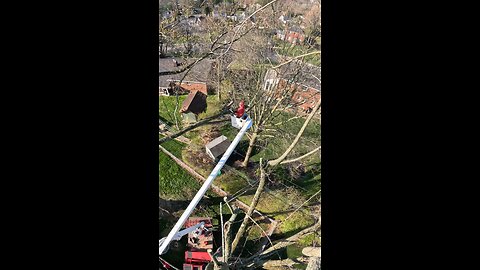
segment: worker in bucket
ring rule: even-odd
[[[239,108],[236,110],[235,115],[238,118],[240,118],[244,120],[248,117],[247,116],[245,112],[245,107],[243,99],[239,104]]]

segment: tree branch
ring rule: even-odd
[[[319,54],[322,52],[318,51],[313,51],[315,52],[312,52],[304,54],[294,57],[289,60],[274,67],[272,68],[274,69],[278,68],[295,60],[299,58],[300,58],[311,55],[315,54]]]
[[[197,128],[201,126],[209,124],[215,119],[224,115],[226,115],[230,113],[229,109],[224,109],[219,113],[212,116],[206,118],[182,130],[174,134],[159,139],[159,144],[176,138],[182,135],[187,132]]]
[[[307,118],[299,132],[296,137],[292,143],[282,155],[278,158],[274,160],[269,161],[267,165],[273,166],[277,165],[284,160],[289,153],[290,153],[298,142],[303,133],[306,128],[306,127],[317,111],[319,109],[321,102],[320,103],[319,101],[310,114]]]
[[[321,149],[321,146],[320,146],[315,149],[299,157],[289,160],[287,160],[280,162],[280,164],[284,164],[293,162],[298,161],[310,155],[311,155],[317,151]]]

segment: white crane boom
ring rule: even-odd
[[[185,235],[196,230],[197,229],[204,226],[204,222],[201,222],[197,224],[181,231],[177,232],[172,239],[177,241],[179,240]],[[160,239],[159,242],[159,246],[161,246],[164,242],[166,238],[165,236],[164,238]],[[161,255],[165,253],[166,253],[166,248],[162,253],[162,250],[159,254]]]
[[[252,126],[252,121],[248,116],[246,120],[240,120],[239,117],[237,122],[242,123],[241,129],[227,149],[220,160],[210,174],[200,189],[190,203],[184,212],[163,242],[160,246],[159,249],[160,254],[163,254],[166,249],[177,233],[189,217],[201,199],[213,182],[213,180],[217,177],[219,172],[226,162],[244,135],[246,131]],[[233,121],[233,115],[232,118]]]

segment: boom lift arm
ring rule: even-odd
[[[177,232],[172,239],[177,241],[179,240],[185,235],[198,229],[198,228],[202,228],[202,230],[204,226],[204,222],[201,222],[197,224],[181,231]],[[166,238],[165,236],[164,238],[163,238],[159,240],[159,246],[161,246],[164,242]],[[163,250],[163,253],[161,252],[160,251],[160,255],[164,255],[162,254],[166,253],[167,249]]]
[[[246,132],[252,125],[252,119],[245,115],[246,119],[244,120],[235,116],[231,116],[233,126],[241,129],[234,139],[225,152],[220,160],[210,174],[200,189],[190,203],[184,212],[170,232],[166,237],[160,240],[159,254],[164,254],[168,246],[173,239],[177,236],[178,232],[183,225],[189,217],[203,196],[211,185],[221,169],[223,167],[235,148],[238,144]]]

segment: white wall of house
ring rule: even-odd
[[[166,87],[159,87],[159,95],[162,96],[162,95],[164,96],[168,96],[170,95],[168,91],[168,88]]]

